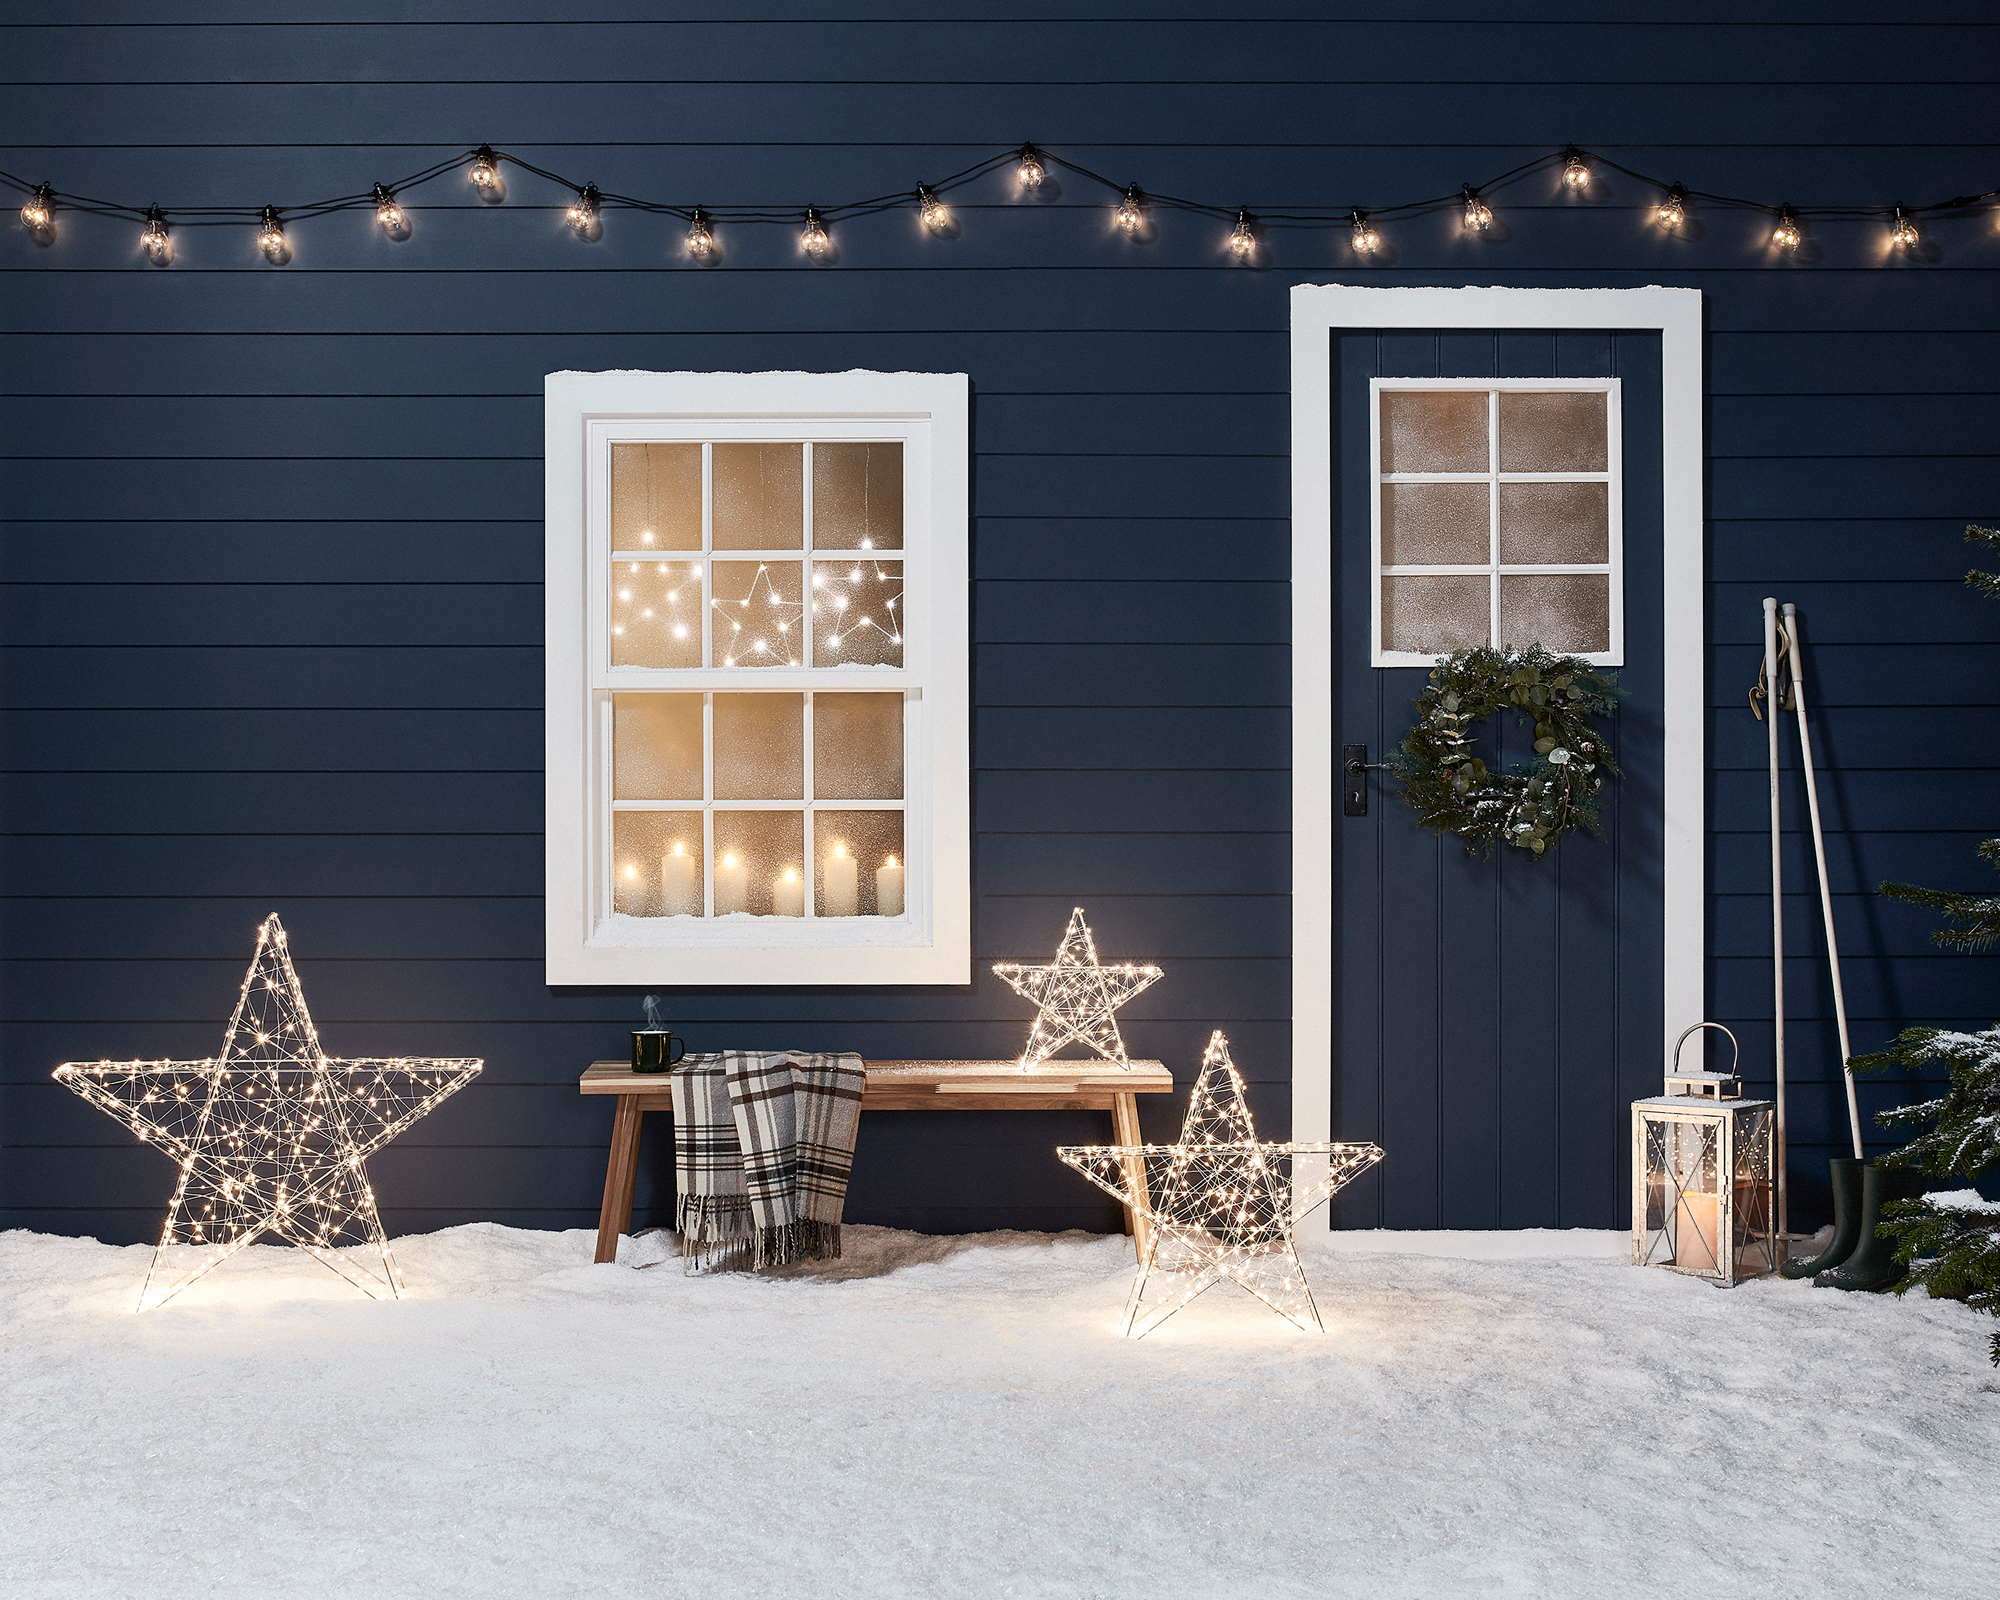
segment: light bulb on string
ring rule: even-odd
[[[1351,214],[1351,229],[1352,247],[1359,256],[1370,257],[1381,248],[1381,237],[1370,221],[1367,212],[1356,207]]]
[[[45,182],[36,187],[29,199],[21,208],[20,215],[23,225],[37,236],[53,232],[53,215],[55,207],[54,192],[51,185]]]
[[[1565,148],[1562,179],[1565,186],[1573,192],[1580,193],[1590,185],[1591,173],[1579,149],[1572,145]]]
[[[1676,182],[1669,189],[1656,210],[1656,219],[1659,225],[1668,231],[1677,231],[1686,222],[1686,193],[1682,185]]]
[[[1129,236],[1136,236],[1144,226],[1144,196],[1138,185],[1134,184],[1126,188],[1114,218],[1115,224]]]
[[[1017,179],[1022,187],[1032,189],[1039,188],[1047,175],[1041,153],[1030,143],[1024,143],[1018,152]]]
[[[925,185],[919,185],[916,194],[921,225],[932,234],[939,234],[949,227],[952,221],[952,213],[932,189]]]
[[[702,208],[696,207],[692,215],[686,245],[689,255],[700,262],[708,262],[716,252],[716,244],[709,218]]]
[[[408,218],[396,202],[395,195],[380,183],[373,185],[372,195],[376,203],[376,220],[387,238],[397,241],[408,233]]]
[[[1907,250],[1914,249],[1920,238],[1918,227],[1903,207],[1894,207],[1890,233],[1891,245]]]
[[[566,210],[566,221],[579,238],[591,239],[597,226],[600,206],[599,192],[594,184],[587,184],[577,192],[576,200]]]
[[[157,266],[167,265],[171,258],[170,231],[161,208],[154,206],[148,208],[146,224],[141,237],[142,248],[151,262]]]
[[[260,250],[274,264],[282,264],[289,259],[290,254],[286,237],[277,207],[267,206],[262,209],[258,242]]]
[[[1778,208],[1778,219],[1771,236],[1771,242],[1776,248],[1788,252],[1796,251],[1801,244],[1802,236],[1797,221],[1797,213],[1786,203]]]
[[[500,185],[499,159],[490,146],[482,145],[477,150],[468,172],[469,180],[482,192],[482,196],[490,198],[496,194]]]
[[[1492,220],[1492,211],[1483,201],[1478,190],[1467,184],[1462,189],[1464,228],[1470,232],[1484,232],[1490,227]]]
[[[805,222],[800,239],[801,247],[808,256],[816,262],[825,260],[831,251],[832,242],[817,209],[809,207],[805,214]]]
[[[1231,253],[1241,260],[1247,260],[1255,255],[1258,245],[1254,219],[1247,210],[1238,208],[1234,225],[1228,241],[1228,247]]]

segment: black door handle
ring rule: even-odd
[[[1343,815],[1349,817],[1365,817],[1368,813],[1368,791],[1366,773],[1373,770],[1387,770],[1387,763],[1368,763],[1368,747],[1364,744],[1343,745],[1342,769],[1343,775]]]

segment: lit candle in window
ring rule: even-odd
[[[905,869],[893,854],[888,856],[876,873],[877,909],[879,915],[887,917],[903,915],[905,900]]]
[[[662,856],[663,886],[663,915],[698,915],[702,912],[701,889],[694,858],[686,853],[684,841],[676,841],[670,853]]]
[[[858,907],[858,869],[856,859],[848,853],[844,843],[836,843],[823,861],[823,892],[825,915],[832,917],[856,916]]]
[[[804,883],[794,868],[787,867],[778,880],[773,883],[773,915],[787,917],[802,917],[804,913]]]
[[[715,911],[718,916],[747,911],[748,889],[747,870],[734,851],[725,853],[715,872]]]

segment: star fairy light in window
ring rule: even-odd
[[[903,563],[877,559],[865,553],[844,559],[823,557],[813,562],[811,603],[815,665],[902,665],[903,636]]]
[[[611,591],[611,625],[615,665],[690,667],[700,665],[702,572],[700,562],[621,559],[613,563]]]
[[[807,608],[802,600],[789,599],[769,564],[759,563],[746,592],[736,596],[719,594],[711,599],[714,663],[725,667],[798,666],[803,665],[803,617]],[[723,569],[746,564],[718,562],[716,589],[724,588]],[[795,583],[799,577],[796,563],[784,566]]]
[[[363,1161],[479,1074],[478,1059],[328,1058],[320,1047],[277,915],[266,918],[219,1056],[207,1060],[64,1063],[53,1077],[167,1154],[180,1167],[179,1180],[138,1304],[141,1311],[158,1306],[242,1248],[268,1233],[298,1246],[372,1297],[400,1298],[401,1281]]]
[[[1129,963],[1101,965],[1082,908],[1075,908],[1053,962],[1043,967],[1010,962],[995,963],[994,973],[1040,1008],[1018,1066],[1025,1071],[1039,1065],[1072,1041],[1101,1058],[1130,1068],[1114,1015],[1117,1008],[1164,976],[1159,966]]]
[[[1306,1332],[1325,1331],[1295,1248],[1296,1225],[1339,1189],[1383,1158],[1379,1146],[1362,1143],[1259,1142],[1225,1035],[1216,1030],[1207,1046],[1178,1143],[1171,1145],[1061,1146],[1059,1158],[1134,1211],[1141,1239],[1140,1259],[1121,1328],[1126,1337],[1141,1338],[1217,1283],[1234,1283]],[[1297,1170],[1310,1161],[1312,1175]]]

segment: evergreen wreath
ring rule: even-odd
[[[1387,765],[1422,826],[1464,838],[1469,853],[1485,856],[1497,840],[1542,857],[1573,823],[1598,833],[1596,799],[1606,776],[1619,773],[1590,717],[1610,714],[1618,696],[1614,678],[1575,656],[1559,655],[1538,644],[1515,650],[1480,647],[1447,654],[1433,667],[1425,693],[1414,702],[1417,718]],[[1472,751],[1473,730],[1487,717],[1509,707],[1534,724],[1534,761],[1505,773],[1494,771]]]

